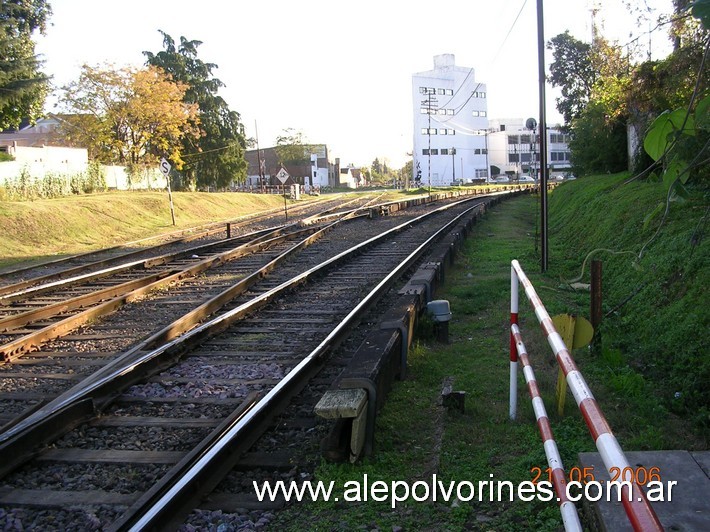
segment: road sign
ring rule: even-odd
[[[283,168],[282,167],[276,175],[277,179],[283,184],[285,184],[289,177],[290,177],[287,171]]]
[[[171,169],[171,165],[170,164],[165,158],[161,158],[160,165],[160,169],[161,173],[167,177],[168,177]]]
[[[171,170],[171,166],[169,162],[165,158],[161,158],[159,167],[161,172],[166,178],[167,192],[168,190],[170,209],[173,226],[177,225],[176,224],[175,219],[174,208],[171,191],[169,174]]]

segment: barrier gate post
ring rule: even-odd
[[[564,373],[567,383],[598,450],[605,466],[612,476],[612,469],[617,469],[622,473],[622,485],[616,487],[621,493],[622,504],[634,531],[655,531],[662,532],[663,528],[640,485],[633,478],[632,469],[598,404],[581,373],[578,369],[563,340],[554,325],[541,300],[516,259],[511,264],[511,290],[515,283],[516,293],[518,283],[522,284],[527,298],[533,307],[538,321],[557,360]],[[513,319],[513,296],[511,292],[511,322]],[[511,379],[511,411],[512,409],[512,377]],[[517,298],[515,317],[517,322]],[[631,479],[627,479],[627,473],[631,475]],[[513,271],[516,276],[513,284]],[[512,372],[512,353],[511,355],[511,374]]]
[[[515,338],[511,329],[510,336],[510,381],[509,404],[509,416],[511,420],[515,420],[517,412],[517,373],[518,353]],[[517,273],[513,265],[511,265],[511,287],[510,310],[510,325],[518,325],[519,299],[519,285]]]

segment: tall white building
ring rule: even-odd
[[[467,182],[474,179],[484,179],[488,177],[487,133],[488,129],[487,98],[486,85],[476,81],[474,69],[455,65],[455,58],[453,54],[434,55],[434,70],[412,74],[412,89],[414,128],[413,151],[413,180],[423,185],[444,186],[460,180]]]

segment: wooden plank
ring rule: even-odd
[[[157,417],[135,416],[104,416],[90,423],[94,426],[115,427],[125,427],[138,426],[142,427],[149,426],[178,427],[192,428],[213,427],[219,424],[223,420],[210,418],[175,418]]]
[[[172,451],[147,451],[117,450],[103,449],[53,448],[44,452],[35,459],[41,461],[85,462],[92,463],[131,463],[154,464],[172,464],[176,463],[185,456],[186,452]]]
[[[209,378],[208,380],[211,385],[223,385],[227,386],[244,384],[249,385],[263,384],[266,385],[276,385],[281,379],[244,379],[236,378],[232,379],[214,378]],[[194,378],[189,378],[166,376],[164,377],[154,377],[147,380],[150,382],[156,382],[163,383],[167,382],[171,383],[184,384],[193,383],[196,381],[204,381],[204,379]]]
[[[37,392],[6,392],[8,393],[3,393],[0,397],[3,401],[19,401],[23,402],[30,401],[41,401],[45,400],[49,397],[54,397],[54,395],[49,395],[45,393]]]
[[[345,389],[327,390],[314,408],[315,413],[322,417],[331,419],[346,418],[355,418],[363,409],[367,402],[367,395],[366,391],[360,388],[355,388],[351,389]]]
[[[277,451],[275,452],[253,452],[247,453],[241,457],[235,468],[239,470],[262,469],[274,470],[275,469],[284,471],[292,469],[294,465],[292,462],[293,454],[288,451]]]
[[[133,494],[127,494],[111,493],[99,490],[85,491],[70,491],[62,492],[44,489],[39,490],[0,488],[0,506],[13,506],[18,505],[40,507],[65,507],[73,505],[117,505],[128,506],[137,500],[141,493]]]
[[[216,396],[214,397],[201,397],[197,398],[191,397],[153,397],[149,398],[151,403],[165,403],[206,404],[225,404],[225,403],[237,405],[241,404],[246,397],[222,398]],[[121,395],[116,401],[130,403],[139,402],[144,403],[147,399],[144,397],[136,397],[125,395]]]
[[[15,372],[8,372],[0,372],[0,379],[8,378],[27,379],[34,379],[41,380],[39,379],[58,380],[82,380],[86,375],[76,374],[46,373]]]

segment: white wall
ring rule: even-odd
[[[48,174],[63,176],[69,179],[74,175],[86,172],[88,168],[88,153],[86,149],[48,146],[39,147],[9,146],[8,153],[15,157],[14,161],[0,162],[0,184],[16,179],[25,171],[35,180],[41,180]],[[167,181],[157,168],[151,168],[142,175],[134,178],[130,189],[163,189],[167,187]],[[129,190],[129,182],[124,166],[102,166],[108,188],[123,190]]]
[[[85,172],[88,166],[88,154],[87,149],[46,146],[40,147],[8,146],[8,153],[16,159],[0,163],[0,182],[4,184],[5,180],[18,178],[23,170],[28,172],[33,179],[42,179],[46,174],[51,173],[62,175],[70,175]]]
[[[430,175],[433,186],[450,185],[454,178],[467,180],[485,177],[488,172],[488,164],[485,132],[488,128],[487,105],[487,89],[485,84],[476,81],[474,69],[455,65],[455,59],[453,53],[434,56],[434,70],[413,74],[412,79],[412,92],[414,128],[413,150],[414,172],[412,179],[416,178],[417,170],[421,171],[421,185],[428,185]],[[426,88],[435,90],[433,94],[422,92]],[[431,148],[431,156],[425,152]],[[452,156],[452,148],[457,151]],[[422,111],[428,111],[430,106],[432,113]]]

